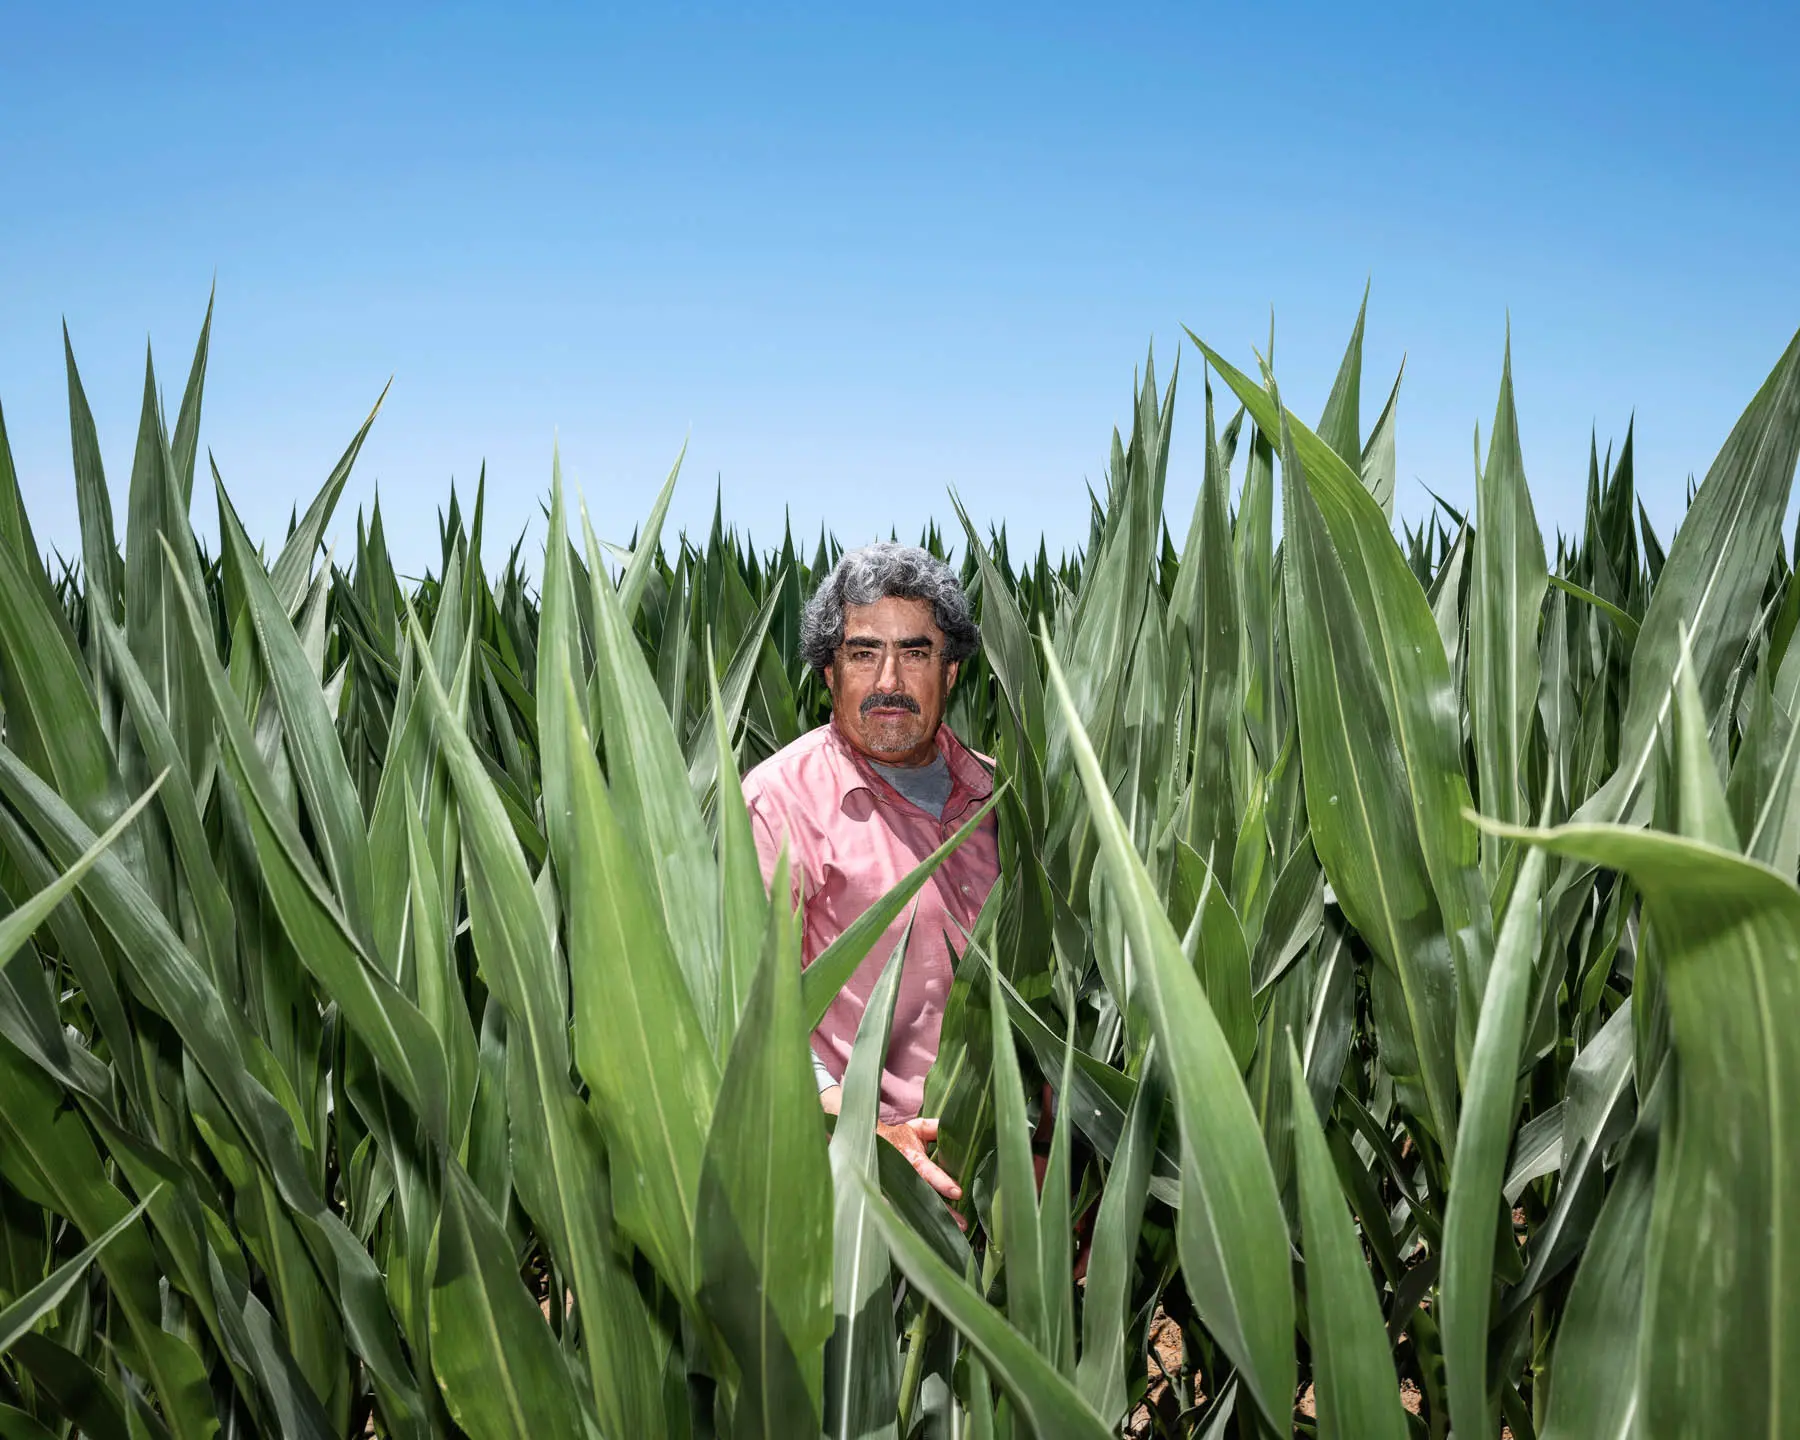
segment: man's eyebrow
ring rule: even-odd
[[[866,635],[846,636],[841,643],[846,647],[879,648],[885,643],[881,637]],[[892,643],[899,649],[926,648],[933,644],[930,636],[921,634],[902,638]]]

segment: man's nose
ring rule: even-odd
[[[890,648],[882,651],[879,671],[877,677],[877,684],[883,691],[894,691],[900,689],[901,671],[899,652]]]

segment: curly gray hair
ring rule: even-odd
[[[875,543],[845,552],[832,572],[818,587],[805,606],[800,625],[800,646],[803,659],[810,668],[826,671],[843,640],[846,605],[868,605],[889,597],[927,600],[933,607],[935,623],[945,636],[943,655],[947,662],[961,662],[976,651],[981,636],[955,571],[922,548],[890,542]]]

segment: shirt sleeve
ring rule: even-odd
[[[750,800],[748,807],[753,839],[756,846],[765,886],[772,882],[782,847],[780,836],[757,801]],[[802,909],[805,889],[800,869],[790,851],[789,857],[790,869],[791,903],[797,911]],[[810,1052],[819,1094],[840,1083],[816,1052]]]
[[[771,823],[759,804],[753,802],[749,807],[749,818],[765,886],[772,882],[782,847],[782,837]],[[800,868],[790,848],[789,856],[791,903],[796,910],[802,907],[804,888]]]

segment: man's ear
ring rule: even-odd
[[[960,668],[960,662],[952,661],[947,663],[945,688],[948,692],[955,684]]]
[[[836,684],[834,672],[834,666],[829,665],[820,668],[819,674],[835,704],[836,696]]]

